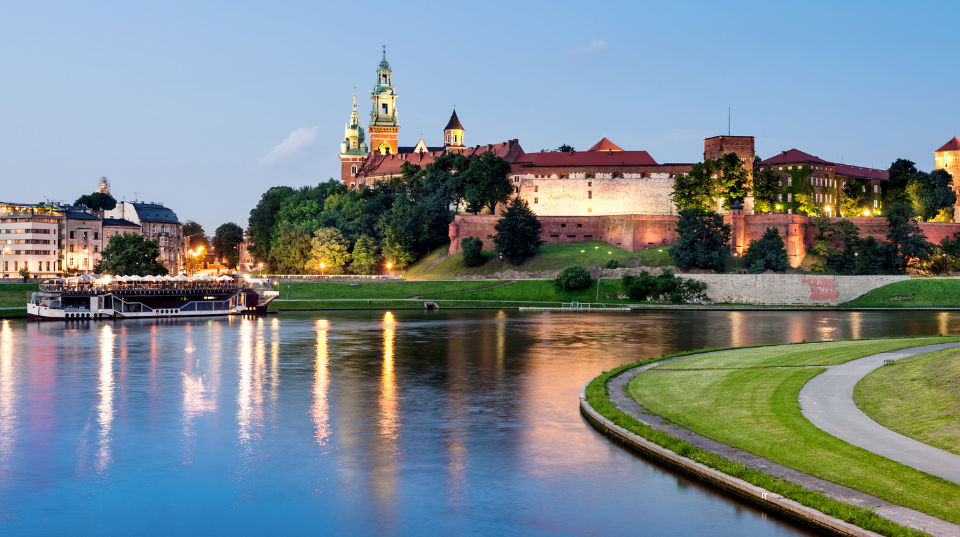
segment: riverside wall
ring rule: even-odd
[[[825,276],[812,274],[679,274],[679,276],[698,280],[707,283],[706,295],[712,302],[760,305],[825,305],[834,306],[853,300],[874,289],[911,278],[905,275],[865,276]]]
[[[675,225],[678,217],[669,215],[649,215],[632,214],[607,216],[537,216],[543,226],[540,238],[548,244],[561,244],[599,240],[616,247],[632,252],[650,248],[675,244],[676,240]],[[724,216],[724,220],[733,226],[732,250],[744,251],[751,241],[761,238],[767,228],[777,228],[785,242],[791,266],[799,266],[807,252],[812,249],[817,230],[814,218],[798,215],[771,214],[767,215]],[[492,215],[458,215],[449,226],[450,247],[449,254],[461,252],[460,239],[470,236],[481,238],[485,250],[495,249],[491,238],[496,232],[494,228],[499,217]],[[846,218],[855,224],[863,237],[871,236],[884,240],[887,232],[886,218]],[[924,223],[919,226],[929,241],[936,243],[960,231],[960,223]],[[842,218],[831,218],[835,222]]]

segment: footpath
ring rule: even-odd
[[[652,363],[623,371],[608,381],[609,397],[621,411],[633,417],[644,424],[696,446],[748,467],[802,486],[836,500],[854,506],[873,509],[877,515],[904,526],[928,533],[937,537],[960,537],[960,525],[951,523],[912,509],[897,505],[868,494],[818,478],[759,456],[698,434],[688,429],[670,423],[662,417],[652,413],[643,407],[626,392],[625,388],[634,377],[654,367],[667,363],[703,355],[708,353],[702,353]],[[960,344],[930,345],[917,348],[956,346]]]

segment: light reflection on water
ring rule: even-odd
[[[589,316],[445,311],[429,312],[295,314],[259,319],[59,324],[0,320],[0,534],[225,534],[295,534],[325,532],[341,534],[537,534],[630,533],[684,535],[795,535],[803,532],[644,461],[594,431],[577,412],[577,396],[582,384],[602,370],[645,357],[698,348],[831,338],[960,333],[960,317],[950,312],[666,312]]]

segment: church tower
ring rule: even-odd
[[[378,80],[371,93],[371,97],[373,108],[370,115],[370,122],[368,129],[370,136],[370,145],[373,151],[383,154],[398,154],[398,134],[400,129],[396,107],[396,95],[392,82],[392,72],[386,59],[384,50],[384,55],[377,69]]]
[[[464,129],[460,122],[454,109],[453,113],[444,130],[444,149],[448,151],[460,151],[464,149]]]
[[[341,151],[339,155],[342,166],[342,184],[351,188],[356,188],[355,179],[357,173],[362,166],[368,154],[368,148],[364,138],[364,131],[359,122],[359,115],[357,111],[356,95],[354,95],[353,108],[349,122],[345,128],[345,137],[340,146]]]

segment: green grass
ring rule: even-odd
[[[31,293],[39,290],[38,284],[0,284],[0,307],[21,307],[26,308],[26,304]]]
[[[859,408],[874,420],[888,428],[924,443],[955,453],[960,455],[960,350],[953,348],[899,360],[892,365],[879,368],[869,374],[855,386],[854,399]]]
[[[960,280],[951,278],[920,278],[893,283],[873,290],[852,301],[842,304],[843,306],[864,307],[960,307]]]
[[[394,282],[361,282],[354,284],[343,282],[322,282],[290,283],[288,292],[287,283],[281,283],[275,288],[279,290],[281,299],[399,299],[410,298],[427,294],[437,294],[469,290],[492,286],[503,282],[493,281],[445,281],[411,282],[398,281]]]
[[[829,515],[868,530],[892,537],[927,535],[882,518],[872,510],[853,506],[805,489],[801,486],[753,469],[700,448],[641,423],[633,417],[622,412],[609,398],[609,390],[607,383],[611,377],[627,369],[652,362],[711,350],[718,351],[727,349],[705,349],[701,351],[692,351],[654,358],[618,367],[595,378],[586,386],[585,397],[592,408],[616,424],[658,445],[690,459],[778,494]]]
[[[636,377],[629,387],[631,395],[641,404],[658,415],[706,436],[821,478],[865,492],[899,505],[907,506],[955,523],[960,522],[960,486],[902,465],[846,443],[818,429],[802,416],[798,402],[800,388],[824,369],[810,366],[836,364],[893,349],[960,340],[956,338],[916,338],[793,345],[751,349],[694,358],[660,366]]]
[[[511,269],[526,272],[533,272],[558,270],[570,265],[595,266],[603,266],[611,259],[616,259],[625,267],[644,266],[654,267],[671,266],[675,263],[667,252],[668,247],[654,248],[631,253],[599,241],[578,243],[543,245],[538,254],[527,259],[520,266],[514,266],[506,262],[502,262],[494,251],[484,251],[487,261],[479,267],[468,268],[464,266],[462,253],[443,258],[449,246],[438,248],[409,268],[404,277],[411,280],[437,280],[454,279],[458,276],[469,275],[491,275],[497,272]],[[428,267],[441,258],[440,262],[428,270]]]

